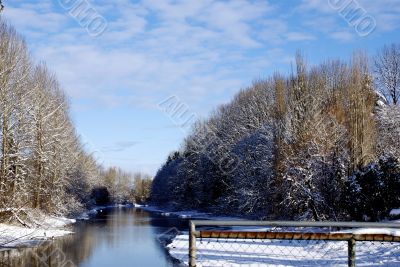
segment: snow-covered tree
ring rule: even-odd
[[[213,111],[208,119],[196,122],[176,157],[170,157],[157,174],[152,189],[152,199],[156,202],[180,208],[199,208],[265,218],[295,218],[319,220],[326,219],[351,219],[353,213],[345,203],[352,174],[373,162],[382,154],[397,154],[398,132],[398,110],[384,106],[377,108],[377,97],[368,67],[368,61],[365,55],[356,54],[349,63],[336,60],[329,60],[309,68],[300,52],[296,56],[295,71],[288,77],[277,74],[270,78],[255,82],[249,87],[240,91],[229,103],[222,105]],[[220,163],[227,159],[237,162],[228,168],[222,168]],[[168,196],[162,194],[163,190],[170,192]]]
[[[233,151],[240,159],[238,166],[232,174],[233,180],[232,200],[235,204],[236,211],[240,214],[257,215],[261,217],[271,216],[275,212],[274,201],[271,201],[276,193],[277,187],[274,169],[274,141],[272,128],[269,124],[242,138],[234,147]]]
[[[378,155],[390,155],[395,157],[400,158],[400,107],[391,105],[392,106],[385,106],[378,109],[376,119],[378,131],[377,138],[377,149]]]
[[[0,218],[11,216],[18,217],[17,212],[23,212],[24,208],[34,207],[52,213],[66,213],[78,208],[88,200],[85,196],[90,193],[90,188],[96,184],[99,167],[92,157],[85,151],[70,118],[67,98],[57,80],[44,64],[34,65],[31,61],[24,41],[11,26],[6,23],[0,17]]]
[[[380,91],[391,100],[394,105],[400,103],[400,44],[392,44],[390,45],[386,45],[380,50],[375,58],[375,74],[376,80],[379,86]]]

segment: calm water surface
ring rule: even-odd
[[[148,267],[179,266],[168,254],[164,247],[163,242],[167,242],[178,230],[187,230],[187,221],[179,218],[162,216],[156,213],[147,212],[137,208],[111,208],[104,210],[91,220],[77,223],[73,228],[75,234],[67,236],[34,248],[16,249],[0,253],[0,266],[46,266],[53,267],[57,266],[68,267],[78,266],[83,267],[108,266],[106,267],[129,266]]]

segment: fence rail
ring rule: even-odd
[[[397,230],[400,234],[400,223],[369,223],[347,222],[302,222],[280,221],[217,221],[196,220],[190,221],[189,234],[189,267],[201,266],[196,264],[199,258],[210,260],[205,265],[218,266],[217,256],[223,255],[224,261],[220,262],[221,266],[227,266],[230,258],[234,257],[249,266],[254,262],[256,266],[281,264],[284,259],[287,265],[296,265],[296,259],[301,266],[318,265],[333,265],[356,266],[358,242],[360,246],[360,260],[365,266],[380,261],[373,266],[400,266],[400,237],[391,233]],[[266,227],[266,229],[259,229],[252,231],[245,229],[220,229],[220,227],[246,227]],[[207,242],[208,246],[200,250],[197,246],[197,239],[200,243]],[[357,229],[371,228],[376,230],[358,233]],[[219,255],[210,254],[212,250],[218,251]],[[203,251],[209,251],[204,255],[198,255]],[[252,256],[253,252],[257,257]],[[204,227],[208,229],[198,229]],[[385,233],[375,233],[380,231]]]
[[[196,233],[196,238],[200,238],[237,239],[269,239],[292,240],[320,240],[343,241],[347,241],[353,239],[356,241],[368,241],[372,242],[376,241],[383,242],[400,242],[400,237],[390,235],[380,234],[353,234],[331,233],[308,233],[286,232],[250,232],[242,231],[244,232],[236,231],[201,231]]]

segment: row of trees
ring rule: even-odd
[[[286,77],[278,73],[267,79],[258,81],[248,88],[239,92],[230,103],[221,106],[212,113],[209,119],[196,122],[191,133],[185,140],[181,150],[170,155],[167,161],[158,172],[153,183],[151,198],[154,203],[165,204],[178,208],[197,208],[264,218],[305,218],[318,220],[323,219],[355,218],[359,219],[383,217],[392,206],[400,205],[398,195],[381,189],[400,182],[399,162],[400,152],[400,110],[396,103],[399,87],[385,81],[393,78],[384,78],[381,70],[386,68],[385,60],[376,59],[376,79],[369,70],[370,64],[366,55],[358,52],[349,63],[336,60],[329,60],[317,66],[308,67],[302,54],[296,56],[295,72]],[[373,190],[375,198],[392,199],[381,207],[371,206],[367,209],[353,206],[357,202],[353,198],[358,197],[360,205],[368,205],[368,200],[360,201],[362,195],[366,199]],[[374,183],[383,185],[377,188],[365,182],[364,176],[374,176],[364,168],[375,169]],[[375,80],[383,94],[378,94],[375,89]],[[399,45],[383,49],[399,51]],[[389,105],[384,95],[392,97]]]
[[[0,220],[11,219],[16,219],[22,222],[20,218],[28,216],[26,210],[31,208],[38,209],[48,213],[67,213],[78,211],[82,208],[94,204],[95,200],[91,199],[102,187],[111,197],[106,201],[121,202],[131,200],[144,201],[148,198],[151,179],[147,176],[139,174],[133,176],[113,167],[106,170],[97,164],[95,158],[85,150],[84,146],[76,132],[69,114],[69,103],[57,79],[44,64],[34,64],[31,59],[26,45],[21,36],[0,17]]]
[[[0,210],[3,214],[7,212],[11,213],[24,207],[41,209],[47,212],[63,212],[77,208],[83,200],[94,183],[97,176],[98,167],[94,159],[83,148],[69,115],[69,106],[68,101],[56,78],[47,68],[44,64],[35,65],[31,60],[25,43],[12,27],[0,19]]]

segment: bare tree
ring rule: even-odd
[[[372,83],[372,80],[368,70],[368,60],[365,54],[355,54],[353,57],[351,73],[349,78],[348,85],[347,97],[349,101],[347,106],[348,120],[347,124],[349,135],[349,145],[351,165],[351,172],[370,163],[374,158],[375,154],[376,132],[376,128],[373,113],[375,106],[375,95]]]
[[[30,208],[40,209],[46,212],[57,213],[64,213],[79,209],[83,203],[89,202],[90,188],[100,184],[98,172],[100,168],[93,157],[86,152],[70,118],[68,100],[56,78],[47,68],[45,64],[33,65],[30,59],[25,42],[16,32],[13,27],[4,22],[0,16],[0,219],[15,219],[25,225],[30,224],[21,220],[20,213]]]
[[[145,174],[139,173],[135,173],[134,176],[134,194],[135,202],[138,203],[142,203],[146,201],[147,201],[150,196],[150,192],[151,188],[152,180],[150,176]]]
[[[29,130],[26,126],[26,109],[28,108],[26,104],[29,97],[29,90],[27,90],[27,86],[30,68],[30,64],[25,43],[20,39],[15,30],[0,20],[0,124],[1,147],[0,184],[0,205],[7,205],[12,202],[14,206],[19,202],[14,199],[16,193],[21,182],[22,174],[25,168],[24,162],[26,159],[24,155],[25,148],[24,143]]]
[[[400,99],[400,44],[392,44],[389,46],[385,45],[379,52],[375,59],[375,69],[376,79],[379,85],[380,90],[386,97],[390,97],[391,102],[395,105],[399,103]]]

